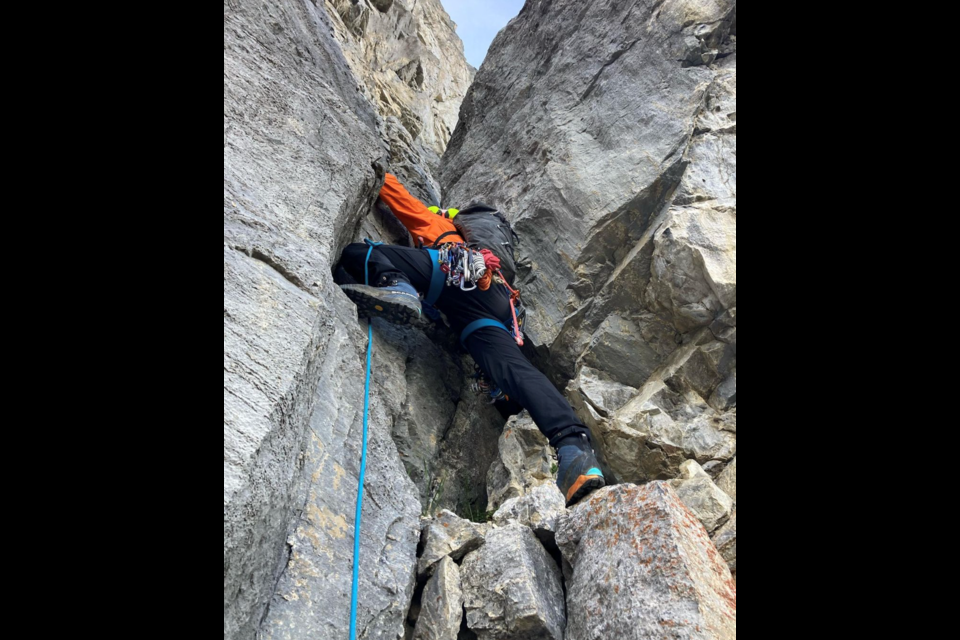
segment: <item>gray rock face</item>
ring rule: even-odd
[[[719,488],[732,498],[736,503],[737,497],[737,459],[735,457],[721,474],[717,481]]]
[[[353,560],[354,514],[360,454],[366,333],[357,323],[355,309],[332,282],[331,271],[342,247],[362,234],[378,239],[398,235],[374,208],[388,151],[405,170],[427,175],[421,144],[396,120],[382,121],[345,57],[323,5],[284,0],[266,4],[241,1],[225,3],[224,20],[224,637],[232,639],[345,637],[348,629],[350,576]],[[436,436],[448,430],[454,419],[460,374],[452,376],[456,384],[435,379],[423,362],[451,360],[415,332],[405,335],[377,324],[368,465],[362,533],[359,628],[362,637],[400,637],[413,590],[421,506],[391,436],[392,424],[411,470],[438,452]],[[398,13],[397,2],[376,2],[377,12]]]
[[[469,390],[470,382],[465,376],[473,373],[473,362],[469,356],[464,356],[461,366],[464,373],[462,384],[464,389],[452,425],[441,442],[437,466],[442,487],[436,502],[437,508],[446,508],[465,515],[472,513],[478,517],[487,510],[487,479],[489,469],[499,455],[499,441],[503,431],[505,420],[494,406],[487,403],[484,398]]]
[[[434,575],[427,584],[423,594],[421,612],[413,636],[413,640],[457,640],[463,617],[464,603],[459,566],[447,556],[438,565]]]
[[[736,300],[736,1],[685,0],[635,2],[556,0],[529,4],[498,36],[461,107],[461,118],[444,158],[439,180],[449,203],[481,198],[504,209],[521,235],[518,283],[529,308],[526,330],[548,374],[560,385],[571,382],[568,394],[583,420],[594,430],[598,450],[619,480],[633,482],[675,478],[684,460],[725,463],[736,454],[737,357]],[[619,389],[600,403],[590,395],[584,376]]]
[[[607,373],[584,365],[579,371],[577,378],[569,385],[567,393],[576,410],[581,407],[589,408],[593,415],[603,418],[609,418],[619,409],[625,405],[636,393],[637,389],[617,382],[609,378]]]
[[[734,507],[734,501],[718,487],[696,461],[690,460],[681,465],[681,478],[670,482],[683,502],[700,520],[708,532],[713,532],[728,520]]]
[[[689,165],[665,220],[654,236],[653,277],[648,290],[649,300],[669,313],[678,329],[683,332],[709,325],[727,310],[736,309],[736,68],[718,68],[706,92],[704,108],[699,117],[686,155]]]
[[[541,540],[547,543],[551,543],[555,537],[557,519],[566,513],[566,500],[555,483],[550,483],[533,488],[526,495],[506,501],[495,514],[493,519],[494,525],[505,526],[511,523],[517,523],[531,528]]]
[[[605,373],[583,366],[577,378],[568,385],[567,396],[579,416],[592,431],[597,449],[605,463],[621,482],[645,482],[649,480],[675,478],[680,472],[680,464],[691,458],[703,462],[728,460],[736,454],[736,435],[727,429],[735,428],[735,413],[719,414],[692,391],[682,394],[673,393],[658,376],[669,372],[669,367],[660,369],[641,391],[609,380]],[[683,381],[674,373],[667,376],[671,384]],[[658,392],[644,401],[652,390]]]
[[[656,482],[645,486],[621,485],[600,490],[560,519],[557,539],[565,559],[573,568],[573,578],[567,582],[568,618],[566,640],[598,640],[602,638],[641,640],[664,637],[718,640],[734,640],[736,636],[736,589],[728,568],[701,524],[667,483]]]
[[[437,564],[445,557],[450,557],[455,561],[459,562],[469,553],[481,547],[484,543],[489,527],[466,520],[449,511],[443,511],[423,529],[424,550],[420,558],[418,572],[422,575],[434,570]]]
[[[353,561],[354,516],[362,434],[363,361],[354,357],[331,369],[331,374],[339,373],[344,378],[327,380],[319,389],[315,412],[311,419],[303,460],[306,483],[304,507],[285,542],[290,556],[260,631],[263,639],[301,639],[341,636],[349,627],[351,570]],[[358,630],[369,637],[395,638],[403,634],[403,624],[415,587],[416,552],[420,534],[420,505],[415,487],[406,474],[389,430],[398,409],[390,402],[393,390],[375,380],[371,392],[370,429],[361,540]],[[386,332],[379,322],[375,324],[374,369],[389,369],[392,355],[381,335]],[[343,412],[353,419],[344,426],[340,423]],[[341,405],[333,405],[330,398],[336,398]]]
[[[737,575],[737,511],[735,510],[729,521],[722,527],[718,530],[714,536],[714,542],[733,574],[735,582]]]
[[[467,556],[462,566],[463,585],[468,627],[482,640],[563,640],[565,621],[561,576],[558,567],[529,528],[520,524],[492,530],[488,535],[486,544],[479,550]]]
[[[525,495],[536,487],[555,482],[553,450],[546,439],[526,412],[508,420],[499,441],[499,455],[490,466],[488,476],[488,511],[496,511],[508,500]]]
[[[434,339],[418,329],[399,327],[384,323],[378,327],[378,354],[381,358],[374,372],[375,380],[384,387],[394,417],[392,434],[407,473],[418,487],[425,515],[432,515],[426,511],[438,510],[440,493],[446,488],[440,485],[441,467],[438,457],[443,442],[453,425],[460,399],[462,377],[459,362]]]
[[[341,453],[359,421],[354,400],[363,383],[359,363],[364,337],[357,328],[349,301],[338,293],[330,278],[330,260],[355,227],[361,209],[375,198],[378,176],[372,167],[381,156],[373,109],[356,94],[356,86],[337,45],[320,26],[324,17],[311,6],[296,2],[262,4],[239,2],[224,8],[224,633],[227,638],[253,638],[288,556],[287,537],[307,500],[306,456],[311,447],[309,427],[320,406],[339,418],[326,426],[324,446]],[[412,526],[404,508],[408,485],[400,481],[389,520]],[[346,488],[355,467],[342,454],[340,483]],[[324,74],[303,76],[304,56]],[[349,512],[338,507],[329,511],[331,524]],[[380,536],[376,516],[371,515],[369,535]],[[350,530],[345,522],[330,529],[348,538]],[[337,396],[339,386],[353,395],[349,405]],[[346,573],[349,566],[341,556],[331,565]],[[371,465],[386,471],[387,462],[379,457]],[[402,584],[384,585],[402,592]]]
[[[659,275],[654,268],[655,233],[662,244],[682,229],[667,234],[661,220],[689,165],[697,160],[686,153],[702,119],[711,126],[719,117],[702,118],[718,70],[702,66],[703,42],[726,41],[736,11],[734,0],[623,3],[606,0],[584,4],[575,0],[530,4],[499,34],[463,103],[460,122],[444,157],[440,178],[447,200],[461,202],[479,195],[498,204],[513,215],[532,269],[523,274],[520,284],[538,312],[527,322],[534,341],[560,353],[559,372],[568,378],[592,341],[608,359],[618,345],[593,336],[612,315],[623,319],[642,308],[657,312],[682,332],[704,324],[687,320],[698,309],[720,312],[719,299],[729,304],[733,296],[720,267],[695,272],[696,291],[663,285],[658,280],[680,281],[669,269]],[[669,332],[660,327],[647,355],[635,359],[636,365],[655,366],[658,345],[670,351]],[[685,226],[678,244],[706,241]],[[707,280],[714,277],[722,295],[716,296]],[[652,280],[657,300],[645,299]],[[715,101],[723,109],[728,103],[725,93]],[[620,353],[629,362],[633,344]],[[724,173],[716,182],[721,186],[731,181]],[[709,242],[720,242],[712,232]]]
[[[387,132],[386,139],[408,145],[424,162],[418,171],[416,163],[404,163],[405,154],[391,154],[391,167],[406,185],[417,191],[425,181],[428,185],[456,125],[461,102],[472,80],[474,71],[465,60],[462,43],[455,30],[456,26],[445,12],[439,0],[326,0],[326,6],[332,18],[335,34],[353,71],[363,84],[363,91],[385,119],[395,118],[410,138],[402,142],[403,133],[396,129]],[[435,185],[430,185],[433,197],[440,193]]]

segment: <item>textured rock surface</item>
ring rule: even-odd
[[[704,97],[704,105],[686,154],[689,165],[665,220],[654,236],[653,275],[648,289],[650,303],[668,312],[678,330],[683,332],[709,325],[727,310],[736,310],[736,72],[735,59],[716,70]]]
[[[488,534],[486,544],[479,550],[467,556],[462,566],[463,585],[468,627],[482,640],[563,640],[565,623],[563,592],[560,572],[556,564],[530,529],[519,524],[493,530]]]
[[[557,539],[566,560],[573,568],[573,579],[567,582],[568,622],[565,640],[598,640],[605,638],[644,640],[663,637],[718,640],[734,640],[736,636],[736,589],[728,568],[698,520],[683,504],[668,483],[656,482],[645,486],[621,485],[599,491],[560,520]]]
[[[464,603],[459,566],[448,557],[440,561],[433,577],[428,581],[423,594],[421,611],[412,640],[457,640],[463,617]]]
[[[588,407],[594,415],[604,418],[610,417],[636,394],[637,389],[612,380],[606,370],[602,371],[586,366],[582,366],[579,371],[576,379],[568,386],[568,396],[575,404],[575,408]]]
[[[467,554],[481,547],[484,543],[489,527],[466,520],[449,511],[443,511],[423,529],[424,549],[419,562],[419,571],[421,575],[432,571],[438,562],[448,556],[459,563]]]
[[[331,487],[318,491],[331,501],[307,506],[308,457],[319,445],[337,455],[340,490],[345,496],[357,470],[345,445],[349,436],[357,436],[358,414],[339,394],[363,394],[359,355],[365,338],[356,326],[350,303],[334,288],[329,271],[330,259],[349,237],[363,207],[372,203],[378,179],[373,165],[381,156],[373,109],[357,95],[355,84],[335,42],[318,26],[324,17],[310,6],[294,1],[268,5],[240,2],[224,6],[224,637],[252,638],[290,554],[286,541],[297,514],[317,515],[318,526],[333,539],[331,568],[347,573],[350,559],[343,552],[351,543],[346,507]],[[371,512],[369,537],[383,542],[387,525],[416,526],[408,517],[409,482],[395,474],[389,481],[398,484],[389,503],[389,522]],[[344,630],[347,616],[342,597],[330,597],[329,612]],[[318,445],[310,428],[318,411],[329,414]],[[390,476],[389,462],[379,455],[371,463],[374,477]],[[304,75],[300,50],[323,75]],[[409,578],[381,587],[402,593]],[[381,589],[367,579],[364,592]]]
[[[383,117],[400,125],[387,129],[385,138],[391,142],[391,169],[422,198],[437,199],[439,192],[431,177],[456,125],[460,105],[475,72],[465,60],[462,43],[455,31],[455,25],[443,9],[440,0],[395,0],[385,3],[380,0],[325,0],[333,21],[334,31],[355,74],[361,79],[364,91]],[[422,163],[403,162],[412,151]]]
[[[446,436],[453,426],[460,399],[462,377],[458,358],[454,358],[449,351],[438,343],[438,332],[431,327],[429,335],[418,329],[399,327],[384,323],[378,327],[378,348],[382,363],[373,371],[374,379],[388,392],[390,405],[396,408],[396,418],[393,423],[392,434],[407,472],[419,489],[422,503],[427,511],[438,506],[438,494],[444,488],[439,485],[440,469],[438,454]]]
[[[496,39],[463,104],[459,124],[445,156],[440,176],[446,200],[460,202],[481,194],[513,214],[532,267],[520,280],[538,313],[527,322],[535,342],[550,347],[560,375],[573,378],[575,363],[599,349],[596,360],[634,361],[640,378],[676,347],[677,334],[708,325],[725,306],[735,303],[728,219],[718,217],[703,231],[692,217],[670,207],[683,179],[705,185],[704,189],[683,188],[684,206],[708,207],[705,198],[731,194],[736,185],[727,173],[708,171],[707,139],[718,147],[736,133],[732,95],[716,87],[718,75],[736,72],[703,66],[704,44],[728,43],[736,6],[734,1],[676,0],[668,3],[562,0],[529,4]],[[735,148],[723,147],[724,167],[735,172]],[[702,176],[686,176],[687,167],[703,159]],[[697,256],[710,258],[705,268],[687,269]],[[685,264],[669,266],[670,255],[684,253]],[[705,139],[703,145],[693,145],[695,136]],[[635,375],[623,384],[639,385]],[[622,326],[607,328],[614,317]],[[735,79],[723,84],[735,90]],[[625,334],[618,344],[612,337]]]
[[[723,557],[727,562],[736,581],[737,575],[737,511],[735,510],[729,521],[722,527],[718,530],[714,536],[714,542]]]
[[[681,465],[681,477],[671,483],[684,503],[700,520],[709,533],[714,531],[728,520],[734,507],[734,501],[716,485],[707,473],[695,461],[691,460]]]
[[[591,428],[598,451],[605,465],[622,482],[644,482],[649,480],[674,478],[679,474],[681,464],[691,458],[704,462],[729,460],[736,452],[737,442],[735,432],[736,410],[720,415],[693,391],[681,394],[672,391],[657,377],[641,391],[607,379],[606,373],[582,366],[577,377],[567,386],[567,396],[581,419]],[[651,399],[647,399],[651,387],[658,392]]]
[[[720,489],[724,491],[728,495],[736,502],[737,498],[737,458],[734,458],[718,478],[717,483]]]
[[[462,514],[483,514],[487,508],[487,481],[489,469],[499,455],[499,442],[506,421],[494,406],[487,403],[485,398],[470,391],[464,391],[452,424],[441,443],[438,459],[439,479],[442,484],[442,490],[436,501],[438,508],[446,508]],[[472,358],[464,356],[462,366],[465,376],[473,373]],[[462,379],[463,389],[469,389],[470,380]]]
[[[354,308],[334,284],[330,272],[342,246],[363,234],[374,238],[397,237],[373,207],[389,153],[408,169],[424,164],[413,138],[397,121],[382,121],[331,33],[335,29],[322,5],[282,0],[272,3],[226,2],[224,14],[224,635],[225,639],[346,637],[348,627],[354,503],[357,488],[366,332],[358,325]],[[437,455],[432,437],[450,426],[456,411],[458,384],[437,383],[422,362],[443,357],[413,335],[400,336],[378,325],[372,397],[370,443],[362,540],[359,629],[362,637],[399,637],[413,591],[421,506],[391,436],[392,424],[408,457],[418,459]],[[427,413],[437,416],[434,423],[420,419]]]
[[[488,511],[496,511],[508,500],[525,495],[535,487],[555,482],[554,467],[556,463],[549,443],[526,412],[508,420],[499,441],[499,454],[489,469],[488,478]]]
[[[552,546],[555,536],[557,519],[566,512],[566,500],[555,483],[550,483],[533,488],[526,495],[506,501],[495,514],[493,518],[494,524],[504,526],[513,523],[521,524],[532,529],[543,542]]]
[[[320,385],[315,413],[311,420],[303,465],[308,484],[304,509],[296,520],[294,532],[287,539],[289,558],[261,629],[262,638],[294,638],[337,637],[349,628],[349,596],[353,549],[353,523],[359,467],[363,404],[351,399],[363,398],[363,361],[356,358],[331,369],[331,378]],[[374,380],[371,403],[369,447],[361,541],[361,573],[358,628],[369,637],[394,638],[403,633],[403,622],[414,591],[416,555],[420,532],[420,505],[415,487],[406,474],[389,430],[401,410],[392,400],[392,390]],[[378,321],[375,328],[374,370],[397,365],[384,338],[385,329]],[[348,430],[336,431],[342,412],[353,417]],[[332,446],[345,437],[340,449]]]
[[[519,283],[530,309],[526,328],[543,366],[559,385],[577,379],[586,370],[621,389],[602,402],[575,397],[579,382],[567,390],[584,420],[595,427],[599,451],[620,480],[635,482],[676,477],[683,460],[728,462],[736,452],[736,0],[643,0],[636,2],[556,0],[529,3],[497,38],[463,103],[460,121],[444,158],[440,176],[446,202],[463,202],[479,196],[508,212],[521,236]],[[623,399],[623,388],[636,389],[628,403]]]

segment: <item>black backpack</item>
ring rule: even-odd
[[[454,218],[453,222],[459,234],[471,249],[490,249],[500,260],[502,274],[512,286],[516,276],[516,261],[514,244],[519,238],[502,212],[481,202],[460,211]],[[436,240],[438,245],[442,243],[445,234]]]

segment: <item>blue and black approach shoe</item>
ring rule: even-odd
[[[589,440],[585,434],[579,434],[576,443],[560,447],[558,451],[559,463],[558,478],[557,483],[567,502],[567,507],[571,507],[595,491],[607,485],[605,479]]]
[[[342,290],[358,306],[358,316],[363,317],[381,317],[392,323],[400,325],[408,325],[414,323],[421,317],[422,309],[418,294],[412,285],[404,282],[398,282],[390,286],[384,287],[375,287],[364,285],[341,285]]]

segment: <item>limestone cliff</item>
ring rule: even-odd
[[[326,0],[325,4],[334,26],[334,33],[351,68],[362,83],[364,92],[385,120],[391,149],[391,170],[423,199],[434,200],[439,199],[439,190],[434,180],[439,162],[457,122],[460,105],[475,72],[467,63],[463,54],[463,45],[455,31],[455,25],[443,9],[439,0]]]
[[[332,269],[344,244],[363,236],[397,240],[396,227],[373,207],[387,164],[405,167],[412,189],[422,194],[428,181],[412,179],[418,173],[431,179],[428,158],[441,152],[470,74],[452,27],[436,0],[420,0],[412,11],[405,2],[375,2],[378,19],[369,21],[385,56],[374,74],[358,73],[356,57],[349,63],[335,34],[344,25],[338,14],[312,2],[228,0],[224,5],[224,638],[345,638],[349,624],[349,596],[362,417],[363,357],[366,341],[353,307],[333,282]],[[363,537],[360,627],[368,638],[401,636],[412,596],[422,508],[420,494],[405,466],[392,437],[392,425],[413,419],[404,389],[409,360],[415,385],[418,359],[437,355],[428,349],[408,357],[420,332],[399,333],[387,327],[377,333],[377,375],[372,395],[370,451]],[[448,388],[448,423],[454,422],[461,383],[458,355],[450,383],[411,391],[444,427],[439,393]],[[409,54],[421,60],[424,77],[417,89],[401,90],[379,77]],[[406,124],[388,117],[391,108],[412,113]],[[430,48],[416,43],[423,37],[443,55],[430,59]]]
[[[364,237],[406,243],[404,230],[375,201],[385,171],[393,171],[420,198],[457,206],[476,197],[503,207],[522,237],[519,281],[529,310],[530,355],[551,375],[592,430],[610,476],[623,482],[568,512],[555,486],[553,453],[526,414],[507,419],[469,390],[472,363],[442,323],[402,329],[375,321],[369,455],[361,545],[359,639],[657,639],[667,627],[679,637],[726,639],[736,636],[736,423],[736,0],[531,0],[498,37],[476,78],[440,0],[224,0],[224,639],[346,639],[361,437],[366,330],[332,276],[341,248]]]
[[[523,262],[519,284],[532,311],[527,325],[543,366],[560,386],[570,384],[570,396],[596,434],[611,467],[621,481],[638,482],[676,477],[684,459],[723,464],[736,452],[737,308],[736,263],[736,0],[641,0],[637,2],[557,0],[531,0],[495,41],[464,102],[460,122],[442,163],[441,180],[447,202],[464,202],[480,197],[508,211],[520,235]]]

